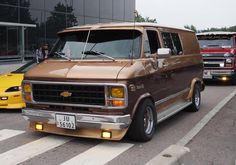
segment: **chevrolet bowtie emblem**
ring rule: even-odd
[[[60,93],[60,96],[67,97],[69,97],[73,94],[68,91],[64,91]]]

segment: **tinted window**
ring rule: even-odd
[[[160,44],[158,38],[157,32],[155,31],[149,31],[151,30],[147,31],[148,38],[150,47],[151,54],[156,53],[158,48],[160,48]]]
[[[140,55],[141,33],[139,31],[131,30],[96,30],[92,31],[82,31],[69,33],[65,33],[60,36],[60,40],[57,43],[51,54],[58,59],[58,54],[66,56],[72,59],[82,59],[101,58],[105,56],[109,56],[113,58],[126,58],[124,59],[138,58]],[[59,57],[63,57],[61,56],[59,55]]]
[[[210,47],[232,47],[233,45],[233,37],[230,35],[201,35],[203,36],[199,35],[197,36],[201,48]]]
[[[165,33],[162,33],[163,40],[165,48],[171,48],[169,49],[173,50],[173,46],[171,37],[170,33],[163,32]]]
[[[147,30],[147,35],[145,36],[144,49],[144,53],[147,54],[152,54],[157,53],[157,49],[160,48],[160,43],[158,39],[158,35],[156,31]]]
[[[172,55],[179,55],[183,53],[182,51],[182,47],[179,37],[180,36],[176,33],[171,33],[163,32],[162,35],[165,48],[170,48],[171,50]]]
[[[173,42],[174,46],[174,50],[175,50],[177,55],[179,55],[183,53],[182,51],[182,47],[179,37],[180,36],[176,33],[171,33],[171,35]]]

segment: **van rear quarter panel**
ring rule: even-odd
[[[199,54],[200,56],[200,49],[198,41],[196,36],[195,33],[191,32],[180,32],[180,38],[182,42],[183,52],[185,55],[194,54]]]

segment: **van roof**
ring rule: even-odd
[[[167,28],[180,30],[192,32],[194,31],[184,28],[178,27],[166,25],[161,25],[156,23],[142,22],[124,22],[120,23],[112,22],[110,23],[102,23],[92,24],[82,25],[66,28],[68,29],[64,29],[67,31],[68,30],[83,29],[100,28],[104,28],[121,27],[152,27]]]
[[[215,31],[211,32],[207,32],[199,33],[195,34],[198,36],[203,35],[236,35],[236,32],[232,32],[220,31]]]

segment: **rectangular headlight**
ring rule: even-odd
[[[114,98],[124,98],[125,96],[124,88],[122,87],[112,87],[111,90],[111,96]]]
[[[28,83],[24,83],[23,86],[23,91],[26,93],[31,93],[31,85]]]

